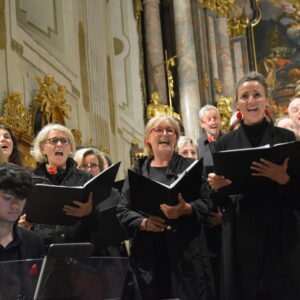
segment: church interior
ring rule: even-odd
[[[47,123],[60,123],[71,129],[78,146],[95,146],[110,155],[112,161],[122,161],[119,177],[124,177],[133,160],[143,152],[143,133],[145,121],[158,114],[171,114],[182,121],[187,136],[197,139],[201,134],[198,122],[198,111],[204,104],[214,104],[220,109],[224,132],[234,109],[235,86],[239,78],[248,71],[255,70],[265,75],[272,93],[271,112],[275,118],[285,113],[289,100],[299,91],[300,69],[300,46],[299,37],[300,25],[298,0],[277,1],[273,0],[130,0],[88,0],[61,1],[53,0],[0,0],[0,65],[1,71],[0,90],[1,112],[0,122],[14,128],[25,157],[26,164],[34,166],[35,162],[29,154],[31,143],[37,132]]]

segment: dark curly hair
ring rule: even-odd
[[[13,142],[13,150],[10,156],[8,161],[15,164],[22,165],[23,165],[22,156],[22,155],[18,147],[18,142],[13,130],[8,126],[1,124],[0,125],[0,129],[3,129],[9,132],[10,135]]]
[[[33,182],[30,169],[22,166],[11,163],[0,163],[0,189],[19,198],[28,198],[32,194],[33,186]]]

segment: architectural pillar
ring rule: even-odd
[[[90,117],[90,125],[92,130],[93,144],[98,147],[109,149],[110,145],[109,136],[110,136],[109,119],[108,95],[107,72],[107,50],[106,46],[107,42],[106,38],[108,29],[106,23],[106,1],[90,0],[88,1],[84,1],[85,25],[86,29],[86,48],[88,72],[89,96],[90,101],[89,105]]]
[[[164,55],[161,27],[160,15],[160,11],[159,0],[143,0],[144,14],[145,42],[146,54],[147,76],[147,81],[149,94],[151,94],[156,90],[159,94],[161,103],[168,104],[168,103],[165,72]]]
[[[176,46],[178,62],[178,75],[179,81],[180,103],[181,114],[186,134],[191,138],[197,139],[199,136],[198,113],[200,106],[199,79],[198,81],[197,65],[194,40],[190,1],[184,0],[177,0],[173,2],[174,4],[175,27],[176,39]]]
[[[235,93],[234,72],[233,67],[230,46],[230,40],[228,34],[228,25],[227,27],[228,19],[226,18],[216,18],[217,32],[219,47],[218,51],[221,70],[221,76],[220,80],[222,81],[223,87],[223,95],[233,97],[234,99]]]

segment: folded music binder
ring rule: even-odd
[[[212,153],[214,164],[214,172],[219,175],[231,180],[232,184],[225,188],[232,193],[242,193],[246,187],[255,189],[255,184],[260,184],[270,182],[270,180],[265,177],[260,177],[251,175],[256,172],[250,168],[253,162],[255,161],[259,162],[261,158],[265,159],[278,164],[282,164],[285,158],[289,157],[288,169],[292,170],[295,172],[299,172],[300,168],[300,142],[291,142],[276,144],[272,146],[268,145],[258,147],[239,149],[221,151],[216,153]]]
[[[128,170],[128,177],[129,181],[131,202],[133,209],[148,215],[154,215],[161,214],[160,205],[164,203],[173,206],[178,203],[178,194],[181,193],[184,200],[188,202],[198,199],[201,193],[202,169],[202,160],[192,163],[170,186],[150,179],[131,170]]]
[[[79,219],[76,217],[66,215],[62,208],[66,205],[74,205],[72,201],[77,201],[86,202],[88,197],[89,192],[93,192],[97,195],[93,199],[93,205],[96,205],[108,197],[111,191],[115,177],[116,177],[120,165],[120,161],[89,180],[82,186],[67,186],[59,185],[37,184],[34,187],[33,195],[27,200],[25,207],[26,218],[30,223],[61,225],[72,225]]]

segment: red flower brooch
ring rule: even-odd
[[[52,167],[48,167],[48,173],[51,175],[53,175],[57,173],[57,167],[53,167],[52,165]]]

